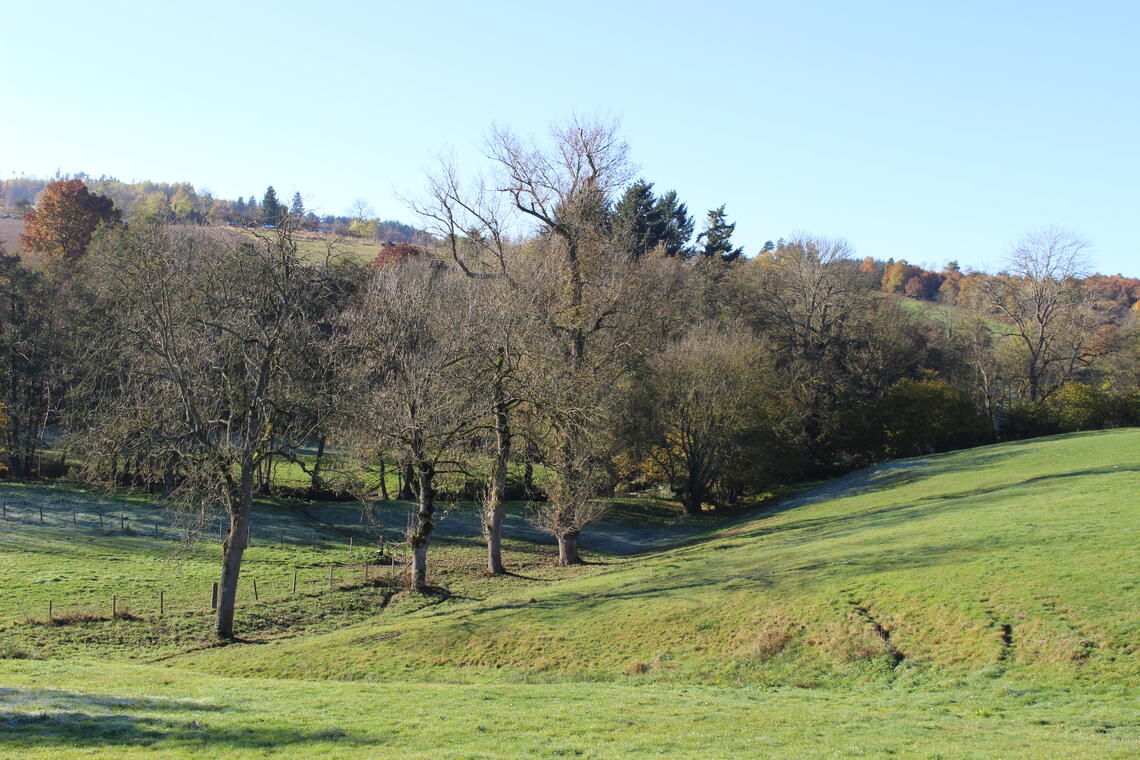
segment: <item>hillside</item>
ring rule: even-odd
[[[1140,737],[1140,608],[1135,569],[1140,565],[1140,429],[1045,438],[892,462],[845,477],[727,523],[667,523],[674,544],[634,554],[590,554],[592,564],[568,572],[549,566],[550,547],[524,535],[508,546],[513,578],[478,578],[479,545],[462,510],[445,517],[433,557],[436,582],[451,594],[376,598],[374,588],[354,587],[243,606],[247,643],[202,649],[201,610],[160,625],[139,608],[140,618],[44,627],[12,620],[13,593],[0,620],[0,718],[15,729],[0,737],[0,757],[24,756],[33,746],[45,757],[80,757],[94,741],[124,755],[192,755],[211,740],[223,756],[327,757],[750,756],[769,753],[800,757],[1129,757]],[[90,495],[1,486],[6,500],[26,510],[5,525],[2,582],[25,597],[71,583],[84,566],[87,585],[144,575],[150,583],[178,572],[198,585],[209,581],[212,558],[205,546],[173,556],[159,541],[172,526],[158,522],[158,537],[89,530],[80,542],[61,516]],[[314,570],[351,558],[343,536],[360,518],[343,505],[317,505],[307,517],[267,504],[248,570],[264,579],[307,556]],[[635,549],[647,527],[628,524],[629,513],[601,527],[595,547]],[[143,520],[148,505],[107,500],[98,509]],[[49,504],[45,525],[28,507]]]
[[[631,669],[653,679],[827,685],[856,680],[928,679],[986,671],[1079,681],[1140,678],[1140,615],[1135,568],[1140,566],[1140,509],[1132,496],[1140,490],[1140,430],[1128,430],[1041,439],[888,463],[844,478],[679,548],[630,559],[613,558],[580,577],[479,599],[456,600],[403,615],[389,615],[315,639],[189,655],[180,663],[222,672],[293,677],[384,679],[410,671],[432,678],[469,680],[503,676],[555,678],[618,678]]]

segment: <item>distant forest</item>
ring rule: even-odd
[[[287,212],[304,219],[304,227],[313,230],[391,243],[426,244],[431,236],[415,227],[396,220],[384,220],[373,218],[366,203],[358,200],[352,215],[321,215],[305,209],[301,195],[297,193],[289,200],[278,200],[272,185],[259,198],[255,195],[234,199],[215,198],[209,191],[197,191],[191,183],[124,182],[112,177],[95,178],[81,172],[74,175],[58,175],[52,178],[27,178],[0,180],[0,217],[21,217],[29,209],[34,207],[48,184],[59,179],[81,179],[92,193],[110,198],[126,220],[157,217],[171,222],[208,225],[265,226]]]

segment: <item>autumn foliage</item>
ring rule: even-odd
[[[396,243],[384,245],[372,261],[373,268],[380,268],[397,263],[422,255],[424,251],[421,247],[407,243]]]
[[[85,254],[94,232],[101,224],[112,225],[121,222],[121,214],[109,197],[90,193],[84,182],[78,179],[54,181],[46,187],[35,209],[28,212],[24,218],[26,229],[20,240],[24,250],[40,254],[49,262],[72,262]]]

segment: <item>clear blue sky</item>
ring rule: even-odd
[[[272,183],[283,198],[298,190],[322,213],[341,213],[359,196],[368,199],[380,216],[413,220],[393,192],[416,192],[433,154],[453,149],[462,165],[476,165],[482,137],[493,122],[536,134],[572,112],[618,116],[642,174],[661,190],[675,188],[696,214],[725,202],[746,251],[795,232],[847,237],[861,254],[938,266],[950,259],[994,269],[1019,234],[1049,224],[1072,228],[1092,240],[1098,269],[1140,276],[1140,2],[638,2],[512,2],[132,3],[104,2],[22,2],[6,8],[0,21],[0,46],[7,64],[0,127],[0,177],[82,171],[131,179],[190,182],[223,197],[259,195]]]

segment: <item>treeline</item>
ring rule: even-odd
[[[957,307],[929,308],[883,292],[883,272],[858,259],[845,241],[802,236],[765,245],[749,258],[737,243],[724,206],[708,211],[700,227],[678,196],[631,176],[624,143],[607,124],[572,122],[545,143],[526,142],[507,130],[490,135],[493,183],[468,182],[455,166],[441,164],[416,208],[436,242],[432,247],[394,246],[370,265],[298,255],[293,232],[304,218],[286,213],[272,229],[213,229],[152,217],[122,225],[116,214],[66,213],[61,200],[55,222],[33,215],[27,243],[41,254],[39,269],[8,256],[0,260],[0,329],[11,470],[28,476],[49,428],[94,481],[151,485],[185,509],[229,514],[216,633],[232,636],[234,594],[261,476],[276,457],[306,468],[316,492],[336,489],[370,499],[387,498],[384,473],[396,470],[417,506],[408,531],[415,589],[428,587],[428,551],[441,492],[474,496],[482,516],[489,573],[506,572],[500,545],[506,500],[521,496],[534,504],[531,519],[557,539],[560,565],[579,562],[578,539],[615,492],[662,487],[691,515],[741,504],[782,484],[829,475],[889,457],[915,455],[1009,438],[1140,422],[1140,346],[1134,310],[1083,276],[1085,243],[1070,233],[1051,229],[1024,237],[1001,274],[971,274],[970,296]],[[87,237],[53,233],[70,215],[84,221]],[[334,445],[352,456],[334,466],[322,453]],[[106,206],[75,191],[83,208]]]
[[[881,261],[868,256],[862,259],[859,269],[879,283],[880,290],[885,293],[949,305],[961,305],[984,313],[989,307],[989,298],[986,284],[992,279],[988,273],[972,270],[963,271],[956,261],[948,262],[940,271],[928,270],[908,263],[905,259]],[[1140,313],[1140,278],[1097,274],[1082,278],[1084,285],[1100,299]],[[1009,272],[998,272],[1000,277]]]
[[[0,215],[21,216],[39,204],[50,183],[71,180],[81,181],[93,194],[108,198],[126,220],[160,218],[170,222],[185,224],[250,226],[274,226],[288,214],[297,228],[392,243],[425,244],[429,239],[423,231],[402,222],[374,218],[366,204],[359,200],[352,215],[320,214],[307,210],[300,192],[287,201],[279,198],[271,185],[259,198],[254,195],[233,200],[217,198],[207,191],[198,191],[190,183],[123,182],[111,177],[93,178],[81,172],[73,176],[59,175],[53,179],[24,179],[0,180]]]

